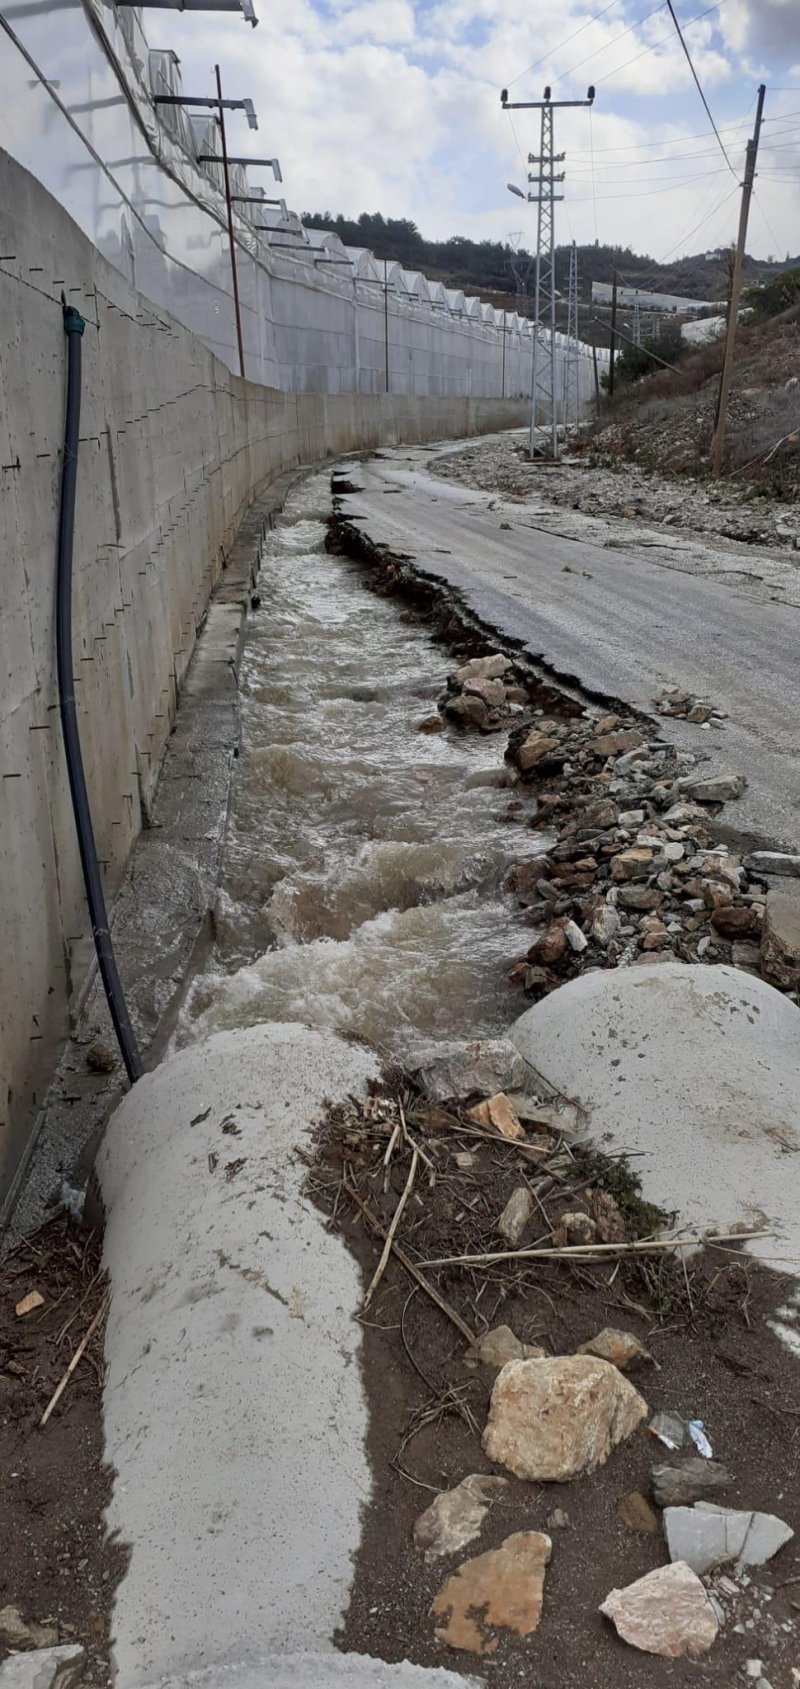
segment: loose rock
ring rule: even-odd
[[[621,1371],[627,1370],[630,1366],[652,1361],[652,1357],[649,1353],[633,1334],[613,1328],[606,1327],[578,1349],[577,1353],[593,1355],[607,1361]]]
[[[745,867],[755,875],[800,876],[800,855],[766,851],[757,851],[745,859]]]
[[[742,795],[747,786],[747,777],[741,773],[724,773],[699,779],[690,779],[681,783],[689,798],[699,802],[720,802],[734,800]]]
[[[506,1539],[500,1547],[467,1561],[447,1579],[433,1602],[431,1614],[443,1621],[435,1629],[436,1638],[452,1647],[482,1655],[494,1653],[498,1645],[497,1629],[508,1630],[519,1636],[528,1636],[538,1628],[542,1609],[545,1570],[551,1555],[551,1540],[546,1534],[534,1531],[516,1533]]]
[[[707,1652],[716,1639],[719,1627],[717,1617],[701,1582],[689,1566],[678,1562],[669,1566],[659,1567],[625,1588],[612,1590],[599,1610],[612,1621],[621,1638],[641,1650],[667,1658],[697,1657]]]
[[[521,1360],[533,1358],[542,1358],[546,1352],[537,1345],[530,1345],[522,1343],[507,1325],[501,1325],[484,1334],[478,1345],[477,1354],[480,1361],[499,1370],[513,1360]]]
[[[494,1096],[469,1109],[466,1114],[478,1124],[495,1128],[504,1137],[510,1139],[519,1139],[525,1136],[524,1130],[513,1107],[505,1093],[499,1092]]]
[[[497,1232],[514,1247],[518,1245],[534,1210],[534,1200],[527,1186],[519,1186],[512,1193],[497,1222]]]
[[[459,685],[463,686],[468,682],[478,679],[494,679],[502,677],[512,666],[511,659],[500,653],[494,653],[483,657],[471,658],[455,672],[455,678]]]
[[[511,1362],[495,1380],[483,1443],[485,1453],[521,1478],[542,1481],[567,1481],[604,1463],[615,1445],[632,1434],[649,1411],[641,1396],[614,1366],[593,1356],[575,1356]]]
[[[58,1631],[54,1626],[26,1622],[19,1607],[12,1605],[8,1605],[0,1609],[0,1641],[8,1648],[21,1651],[36,1650],[49,1650],[58,1643]]]
[[[729,1487],[734,1482],[730,1474],[722,1463],[691,1456],[674,1465],[664,1463],[653,1467],[651,1477],[653,1498],[659,1507],[686,1505]]]
[[[590,749],[597,756],[603,758],[614,757],[642,746],[644,742],[641,734],[636,729],[628,729],[616,732],[600,733],[590,744]]]
[[[523,773],[528,772],[534,768],[547,757],[558,749],[558,740],[538,731],[531,734],[519,748],[516,754],[517,765]]]
[[[432,1101],[444,1101],[455,1097],[463,1099],[476,1094],[485,1096],[510,1089],[522,1088],[525,1078],[525,1064],[513,1044],[508,1039],[461,1041],[423,1040],[416,1043],[405,1054],[404,1065],[416,1084]]]
[[[724,1508],[718,1504],[700,1501],[693,1507],[667,1507],[664,1512],[664,1524],[670,1556],[673,1561],[684,1561],[700,1575],[734,1559],[744,1566],[764,1564],[795,1536],[793,1530],[777,1517],[769,1514]]]
[[[764,975],[773,983],[788,989],[796,989],[800,982],[800,899],[782,892],[768,891],[761,937],[761,964]]]
[[[64,1645],[59,1647],[38,1648],[29,1652],[11,1654],[0,1666],[0,1689],[75,1689],[81,1679],[86,1657],[83,1647],[78,1645]]]
[[[619,1499],[616,1508],[617,1514],[622,1524],[628,1529],[639,1534],[657,1534],[659,1526],[658,1517],[640,1492],[630,1492]]]
[[[465,1547],[479,1535],[485,1517],[491,1505],[508,1487],[508,1479],[484,1474],[474,1474],[469,1476],[451,1490],[438,1495],[434,1501],[416,1520],[413,1530],[414,1545],[428,1564],[443,1555],[454,1553]]]

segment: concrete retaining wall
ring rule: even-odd
[[[181,686],[207,606],[240,521],[252,498],[291,467],[366,446],[463,435],[524,422],[524,405],[513,401],[285,393],[239,381],[202,343],[135,293],[35,179],[0,153],[0,201],[5,209],[0,284],[0,317],[6,330],[0,349],[0,551],[4,560],[0,632],[0,1201],[8,1188],[68,1028],[70,1003],[86,977],[92,951],[63,756],[55,676],[54,585],[66,362],[60,303],[62,288],[85,317],[81,443],[75,541],[74,652],[82,741],[107,896],[117,891],[157,778]]]

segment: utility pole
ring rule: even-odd
[[[614,267],[612,281],[612,302],[610,336],[610,356],[608,380],[608,391],[609,399],[613,399],[614,389],[615,356],[616,342],[617,308],[617,294],[618,282],[616,269]]]
[[[742,270],[760,134],[766,86],[760,84],[753,137],[748,141],[738,235],[733,269],[723,365],[720,383],[716,423],[711,445],[711,470],[715,479],[721,475],[728,403],[732,379],[735,344],[742,279]]]
[[[389,331],[388,290],[388,260],[385,256],[384,261],[384,319],[385,341],[385,390],[388,395],[390,389]]]
[[[220,71],[218,63],[215,70],[225,190],[234,306],[240,370],[241,378],[245,377],[245,366],[239,292],[230,178]]]
[[[529,173],[528,180],[535,190],[522,197],[538,206],[531,384],[530,457],[535,457],[537,441],[537,411],[540,397],[548,398],[550,406],[550,455],[554,461],[559,457],[556,380],[555,315],[556,294],[555,275],[555,202],[565,196],[555,193],[555,184],[564,180],[565,172],[555,173],[554,166],[564,160],[565,154],[554,154],[553,113],[556,108],[592,106],[596,90],[590,86],[586,100],[552,101],[550,87],[545,87],[543,101],[509,102],[507,89],[500,94],[503,110],[536,109],[540,111],[540,155],[529,154],[528,163],[539,166],[538,173]],[[542,381],[540,371],[543,364],[545,373]]]
[[[567,344],[565,360],[564,403],[564,419],[567,427],[572,419],[576,429],[580,421],[580,357],[578,333],[578,269],[577,244],[573,241],[570,251],[570,262],[567,319]]]
[[[501,389],[501,398],[505,399],[506,351],[507,313],[503,309],[502,340],[502,366]]]
[[[633,315],[633,324],[632,335],[634,343],[637,348],[641,347],[642,341],[640,301],[637,298],[634,302]]]

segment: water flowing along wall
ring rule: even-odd
[[[60,733],[54,651],[54,580],[66,362],[60,295],[85,317],[83,405],[75,547],[73,650],[84,757],[107,899],[114,901],[152,793],[200,626],[238,525],[251,500],[285,470],[344,450],[472,433],[524,422],[530,371],[530,326],[354,250],[277,210],[275,231],[257,232],[253,218],[236,217],[247,379],[240,380],[220,168],[198,164],[197,153],[216,148],[213,125],[191,123],[180,108],[154,107],[153,92],[180,86],[173,56],[149,52],[138,13],[89,0],[66,6],[58,0],[0,0],[0,537],[4,566],[0,616],[0,1209],[12,1187],[93,958]],[[290,230],[297,253],[279,246]],[[243,169],[234,191],[249,191]]]

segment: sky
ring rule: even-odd
[[[555,112],[556,151],[565,153],[564,203],[557,206],[556,240],[604,241],[664,260],[722,245],[735,237],[746,139],[752,131],[758,83],[768,87],[747,250],[761,258],[800,253],[800,0],[672,0],[719,135],[715,137],[664,0],[524,0],[263,0],[253,0],[259,21],[255,31],[236,14],[145,12],[149,42],[178,52],[185,91],[211,92],[213,64],[219,62],[226,96],[254,99],[260,131],[251,134],[242,115],[230,114],[229,144],[236,153],[280,157],[287,200],[295,211],[376,212],[412,219],[428,239],[460,235],[503,240],[518,232],[529,246],[535,239],[535,208],[508,194],[508,181],[527,189],[528,152],[538,152],[538,111],[502,111],[499,90],[507,86],[510,100],[540,100],[548,82],[556,99],[584,99],[590,82],[596,86],[594,106]],[[272,180],[267,172],[250,171],[253,182]]]

